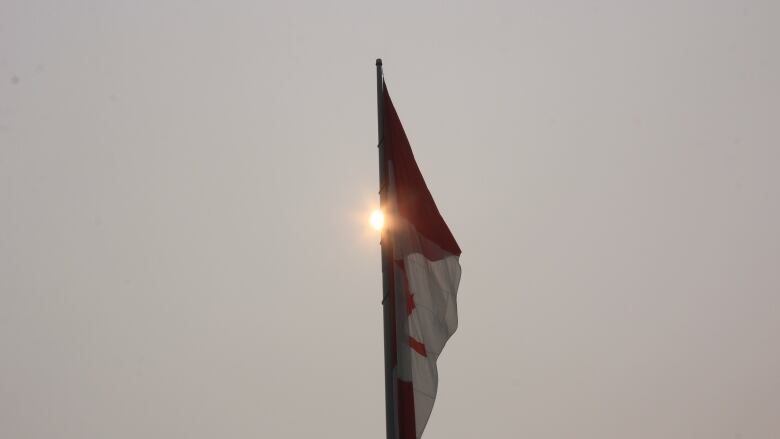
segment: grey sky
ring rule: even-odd
[[[439,361],[441,390],[424,438],[643,439],[780,438],[780,5],[776,2],[230,2],[1,1],[0,6],[0,438],[382,438],[384,427],[379,254],[378,237],[367,229],[368,212],[377,202],[375,57],[383,57],[389,88],[431,190],[463,250],[459,329]]]

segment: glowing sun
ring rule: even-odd
[[[381,230],[384,225],[384,217],[383,212],[379,209],[375,209],[372,213],[370,217],[370,223],[373,228],[377,230]]]

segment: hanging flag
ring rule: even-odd
[[[390,276],[389,294],[385,299],[390,307],[393,369],[395,400],[395,418],[398,439],[420,438],[432,411],[438,385],[437,360],[447,341],[457,328],[457,313],[456,296],[461,274],[459,259],[461,251],[437,207],[417,165],[408,140],[386,88],[383,83],[383,156],[386,175],[384,211],[387,219],[384,238],[390,247],[392,265],[386,274]]]

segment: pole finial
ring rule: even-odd
[[[376,65],[378,66],[382,66],[382,60],[381,58],[377,58],[376,61]]]

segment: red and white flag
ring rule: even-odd
[[[438,210],[415,161],[409,142],[387,91],[384,86],[384,135],[383,142],[386,171],[385,213],[387,218],[385,239],[389,240],[392,256],[389,291],[392,296],[384,299],[390,301],[394,335],[392,355],[396,390],[398,439],[420,438],[432,411],[438,385],[437,360],[447,341],[457,328],[457,312],[456,297],[461,274],[459,259],[461,250]]]

